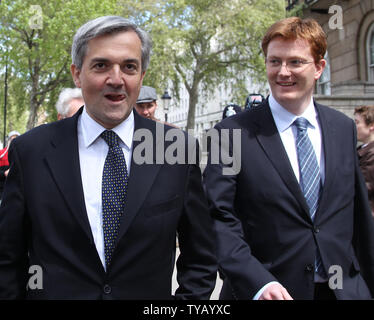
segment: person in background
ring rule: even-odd
[[[359,159],[359,163],[360,167],[365,179],[367,190],[368,188],[368,196],[371,206],[372,213],[374,216],[374,106],[359,106],[355,108],[354,117],[356,125],[357,135],[357,140],[362,143],[357,149]]]
[[[58,114],[57,116],[58,120],[64,119],[73,116],[84,104],[81,88],[64,88],[60,93],[58,100],[56,104],[56,109]]]
[[[0,150],[0,199],[1,201],[4,186],[6,178],[8,174],[9,170],[8,152],[11,142],[17,137],[21,134],[17,131],[11,131],[8,135],[8,141],[7,146],[3,149]]]
[[[241,107],[239,105],[233,104],[229,104],[224,108],[222,116],[222,120],[226,118],[234,115],[239,113],[243,111]]]
[[[152,120],[159,121],[159,119],[155,118],[155,113],[157,106],[157,94],[155,89],[151,87],[147,86],[142,86],[140,91],[139,96],[136,102],[135,108],[139,115]]]

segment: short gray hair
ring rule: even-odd
[[[75,89],[69,88],[64,88],[60,93],[58,100],[56,104],[56,108],[57,112],[63,116],[65,116],[68,114],[70,105],[69,105],[71,100],[76,99],[80,99],[84,100],[82,94],[82,92],[80,88],[73,88]]]
[[[83,62],[87,49],[88,41],[99,36],[106,34],[115,33],[123,31],[133,31],[137,34],[141,41],[142,46],[141,50],[142,54],[141,58],[142,70],[144,72],[147,68],[149,63],[152,44],[151,39],[147,32],[144,31],[135,24],[129,20],[119,16],[104,16],[89,21],[80,27],[74,36],[73,41],[71,54],[72,58],[72,62],[78,69],[82,69]]]

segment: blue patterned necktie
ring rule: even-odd
[[[110,265],[115,244],[118,233],[120,223],[120,219],[124,211],[127,191],[128,177],[126,163],[123,152],[119,144],[118,137],[115,132],[106,130],[100,136],[105,140],[109,147],[103,170],[102,183],[102,206],[103,222],[104,244],[105,259],[106,267]]]
[[[296,140],[297,154],[299,166],[300,178],[300,185],[309,208],[309,211],[312,221],[314,221],[316,211],[317,211],[321,187],[321,180],[319,167],[315,153],[311,142],[307,134],[308,120],[301,117],[295,120],[294,123],[297,128],[297,136]],[[315,267],[315,271],[326,279],[326,275],[323,269],[320,254],[317,248]]]

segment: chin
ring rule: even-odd
[[[289,94],[280,94],[276,96],[274,96],[277,101],[281,104],[283,105],[285,103],[293,102],[298,99],[297,98],[295,95],[296,94],[287,93]]]

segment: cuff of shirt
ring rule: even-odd
[[[273,281],[271,282],[270,282],[263,286],[257,293],[253,298],[253,300],[258,300],[262,294],[266,289],[269,286],[275,283],[279,283],[277,281]]]

